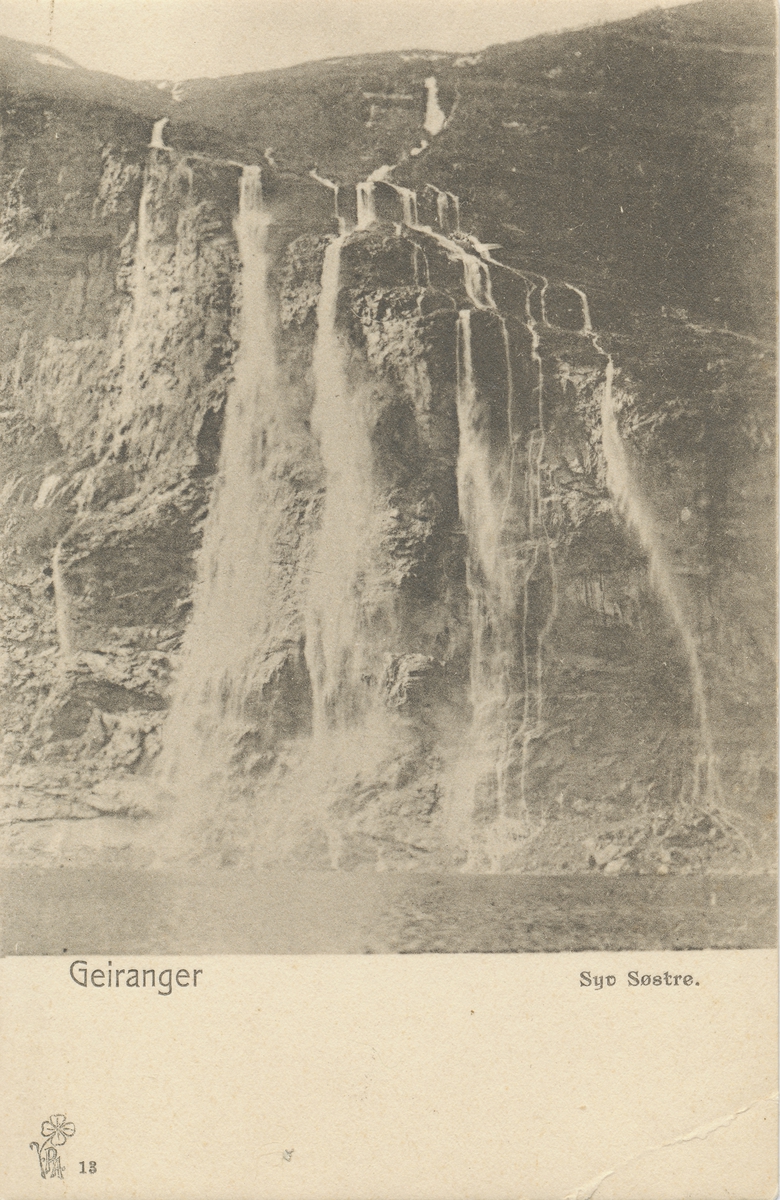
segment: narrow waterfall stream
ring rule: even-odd
[[[364,180],[356,183],[357,223],[357,229],[366,229],[376,222],[375,193],[375,182],[385,182],[394,168],[385,164],[378,168]]]
[[[437,80],[435,76],[429,76],[425,81],[425,85],[427,96],[424,124],[424,130],[432,136],[439,135],[446,123],[446,115],[439,104]]]
[[[551,539],[546,524],[546,497],[543,477],[544,433],[544,375],[538,331],[529,300],[539,285],[526,276],[526,325],[531,337],[531,358],[536,367],[536,423],[529,433],[521,472],[513,420],[514,388],[510,331],[494,300],[490,272],[492,248],[473,238],[455,240],[442,231],[449,225],[460,226],[459,198],[435,188],[438,230],[419,223],[416,193],[383,179],[398,194],[403,216],[396,233],[406,226],[435,245],[462,268],[464,293],[472,306],[457,313],[456,404],[459,435],[457,470],[458,504],[467,544],[466,571],[471,641],[470,694],[473,717],[468,749],[453,785],[457,798],[450,828],[454,842],[466,847],[467,869],[498,871],[529,832],[526,786],[531,744],[542,732],[544,647],[557,612],[557,576]],[[481,396],[474,368],[472,314],[489,314],[499,325],[506,380],[506,441],[500,453],[491,442],[491,410],[489,398]],[[377,220],[373,202],[374,182],[358,184],[358,227],[367,228]],[[541,620],[536,610],[531,620],[531,589],[542,575],[549,580],[549,606]],[[511,546],[506,537],[507,524],[519,522],[525,533],[522,548]],[[590,332],[587,299],[574,287],[582,299],[586,334]],[[480,812],[493,815],[490,821],[474,822]],[[520,664],[520,696],[516,695],[518,659]]]
[[[512,837],[521,831],[517,821],[507,821],[511,802],[508,776],[511,764],[511,721],[509,707],[512,688],[512,670],[517,651],[514,623],[515,604],[511,552],[504,539],[508,508],[511,502],[512,452],[509,448],[509,465],[496,460],[490,438],[491,412],[478,388],[474,372],[471,309],[463,309],[457,317],[457,410],[459,437],[457,476],[459,509],[467,543],[466,571],[471,639],[470,694],[473,717],[468,757],[471,764],[457,790],[461,793],[457,807],[461,814],[455,834],[467,850],[469,868],[499,870],[503,855],[512,850]],[[484,808],[492,818],[487,827],[474,827],[474,817]],[[511,375],[507,373],[507,390],[511,409]]]
[[[163,140],[163,131],[165,127],[169,122],[169,117],[164,117],[154,124],[149,146],[155,149],[168,149]]]
[[[601,409],[602,443],[607,472],[607,486],[647,555],[651,583],[670,617],[681,641],[688,662],[695,715],[699,725],[700,749],[694,764],[693,799],[715,799],[718,783],[716,759],[709,721],[704,676],[696,640],[690,626],[670,567],[664,551],[663,540],[652,512],[633,478],[626,449],[619,431],[614,392],[614,367],[612,357],[607,355]]]
[[[507,660],[512,656],[511,635],[508,628],[513,602],[502,538],[507,498],[498,488],[489,437],[489,413],[479,396],[474,375],[472,347],[471,309],[460,311],[458,319],[457,408],[459,435],[457,474],[459,507],[468,543],[467,582],[470,597],[472,645],[471,688],[473,705],[478,720],[485,707],[492,708],[505,697]]]
[[[67,593],[62,570],[62,542],[56,545],[52,559],[52,585],[54,594],[55,614],[55,625],[57,633],[59,653],[61,658],[66,661],[73,657],[73,633],[69,610]]]
[[[308,173],[316,182],[332,191],[333,195],[334,211],[334,216],[339,228],[339,232],[342,234],[346,232],[346,227],[344,218],[340,215],[339,206],[339,185],[333,181],[318,174],[315,168]]]
[[[154,265],[152,254],[153,227],[152,210],[152,201],[155,184],[150,164],[146,164],[138,209],[135,243],[130,283],[131,307],[122,347],[123,359],[122,367],[125,382],[133,381],[137,374],[139,361],[143,361],[148,334],[146,325],[151,296]],[[122,410],[130,417],[134,400],[134,386],[123,386],[119,399]],[[111,414],[112,425],[117,425]]]
[[[337,328],[341,251],[346,238],[344,234],[328,244],[324,256],[313,359],[315,398],[311,416],[312,431],[318,439],[326,480],[324,507],[306,610],[306,658],[312,685],[315,736],[322,736],[334,721],[356,715],[361,690],[356,652],[360,642],[360,599],[357,589],[371,501],[370,477],[371,473],[370,447],[364,419],[346,377],[345,352]]]
[[[187,630],[173,706],[166,728],[163,772],[177,788],[205,773],[227,769],[233,749],[247,727],[246,703],[259,684],[263,655],[267,652],[272,554],[262,484],[270,431],[274,423],[278,389],[272,313],[267,292],[268,263],[265,246],[269,219],[263,205],[260,167],[248,166],[241,175],[239,212],[235,225],[241,263],[240,340],[233,383],[228,400],[218,475],[204,535],[191,622]]]

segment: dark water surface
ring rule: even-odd
[[[256,954],[594,951],[772,947],[776,945],[776,880],[771,876],[643,876],[611,878],[600,876],[545,877],[270,871],[253,873],[231,870],[178,873],[117,869],[7,869],[0,871],[1,952],[6,955],[109,954]]]

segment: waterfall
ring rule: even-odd
[[[451,193],[442,190],[431,184],[427,184],[425,190],[431,192],[435,195],[437,218],[437,222],[440,230],[444,233],[448,232],[450,227],[450,202],[458,199]]]
[[[339,185],[327,178],[321,176],[317,173],[316,168],[309,171],[310,177],[333,192],[334,202],[334,215],[339,228],[340,233],[345,233],[345,223],[339,212]]]
[[[459,311],[457,330],[457,410],[459,437],[459,449],[457,463],[457,481],[459,510],[468,544],[467,573],[472,641],[471,672],[471,698],[475,712],[481,709],[490,690],[492,666],[486,647],[490,640],[495,616],[492,592],[497,582],[498,542],[501,521],[494,502],[490,448],[485,424],[487,415],[481,405],[474,379],[471,328],[471,309]]]
[[[435,76],[429,76],[424,82],[427,94],[424,130],[432,136],[439,135],[446,123],[446,116],[439,104],[437,80]]]
[[[483,309],[495,309],[492,293],[491,281],[488,268],[478,259],[473,256],[464,254],[463,260],[464,270],[464,280],[467,293],[476,307]]]
[[[357,212],[357,229],[366,229],[376,222],[374,187],[375,182],[386,182],[394,167],[384,164],[369,175],[366,180],[358,182],[356,186]]]
[[[241,176],[239,212],[235,225],[241,264],[240,337],[233,382],[228,399],[218,475],[205,529],[191,623],[187,629],[172,708],[166,728],[164,765],[170,779],[188,771],[200,759],[205,770],[227,766],[232,747],[249,725],[245,704],[261,685],[268,655],[269,627],[279,609],[273,590],[272,566],[275,558],[264,478],[271,434],[278,405],[278,388],[271,305],[267,292],[267,259],[265,247],[269,218],[263,207],[260,167],[246,166]]]
[[[167,150],[170,148],[165,145],[163,139],[163,131],[165,127],[169,122],[169,118],[165,117],[154,123],[149,148]]]
[[[52,583],[54,594],[55,620],[60,655],[62,659],[67,660],[72,657],[74,648],[73,644],[72,625],[68,609],[68,602],[61,564],[62,545],[60,541],[56,546],[52,559]]]
[[[420,289],[420,295],[418,298],[418,307],[422,299],[422,295],[426,289],[431,286],[431,279],[430,266],[427,254],[420,244],[412,240],[412,264],[415,286]],[[425,269],[425,274],[424,281],[421,280],[420,273],[420,262],[421,258]]]
[[[563,285],[569,290],[575,293],[580,298],[582,313],[582,326],[579,332],[584,336],[588,336],[593,332],[589,307],[588,297],[583,290],[569,283]]]
[[[349,718],[359,710],[362,688],[356,656],[359,622],[359,578],[371,501],[370,476],[370,446],[364,417],[347,379],[344,349],[337,328],[341,252],[345,235],[330,242],[324,256],[313,359],[315,400],[311,416],[312,431],[318,438],[326,479],[326,490],[317,550],[313,564],[306,613],[306,658],[312,686],[315,736],[322,734],[336,718]]]
[[[374,183],[371,179],[357,183],[356,187],[357,205],[357,229],[365,229],[371,226],[376,220],[374,197]]]
[[[400,196],[402,203],[403,219],[403,223],[410,227],[417,227],[418,223],[417,198],[416,193],[410,189],[387,181],[389,186]]]
[[[501,812],[506,806],[505,778],[508,765],[506,714],[501,715],[510,693],[510,674],[515,655],[515,642],[512,624],[515,600],[511,565],[504,540],[507,517],[512,497],[514,447],[510,445],[508,466],[494,462],[490,436],[490,407],[480,396],[473,369],[471,309],[459,311],[457,330],[457,407],[459,446],[456,472],[459,510],[467,540],[467,583],[472,641],[470,679],[475,731],[483,746],[490,737],[498,742],[492,765],[498,779]],[[506,353],[508,435],[512,443],[511,409],[513,394],[508,335],[504,321],[500,320]]]
[[[518,746],[520,750],[519,803],[521,817],[526,813],[526,791],[531,742],[543,726],[543,692],[544,644],[552,629],[557,612],[557,573],[552,544],[546,525],[546,504],[542,475],[545,445],[544,368],[540,350],[540,335],[532,308],[532,296],[538,285],[524,272],[506,267],[526,282],[525,324],[531,339],[530,356],[536,368],[537,423],[528,436],[523,477],[523,509],[526,529],[522,555],[509,585],[512,597],[519,594],[521,604],[520,665],[522,676],[522,715],[519,726],[510,736],[503,757],[503,774],[507,776]],[[517,448],[512,415],[514,399],[509,331],[504,317],[500,317],[507,381],[507,431],[510,455],[502,520],[504,525],[511,516],[517,470]],[[536,635],[533,649],[528,619],[532,617],[529,586],[545,565],[550,579],[551,601],[544,624]],[[505,266],[490,256],[490,247],[470,239],[486,264]],[[500,864],[502,849],[500,831],[493,843],[493,864]],[[537,276],[544,287],[548,283],[544,277]]]
[[[516,452],[512,412],[514,396],[509,330],[503,318],[495,314],[500,326],[505,359],[508,456],[497,459],[491,440],[491,405],[481,394],[475,377],[472,347],[472,310],[466,308],[458,313],[456,394],[459,446],[456,472],[459,510],[467,542],[466,577],[471,635],[470,694],[473,715],[467,755],[459,767],[460,774],[454,785],[453,838],[467,849],[466,870],[499,872],[529,830],[525,790],[526,758],[538,710],[531,671],[523,670],[522,724],[518,730],[516,666],[518,658],[516,552],[510,521],[514,524]],[[532,563],[522,582],[527,606],[527,589],[539,552],[534,546]],[[528,538],[539,540],[539,532],[532,528]]]
[[[131,419],[137,399],[137,375],[144,360],[148,336],[149,313],[152,307],[152,294],[151,281],[154,265],[151,252],[153,240],[152,199],[155,182],[148,165],[145,170],[138,211],[136,236],[129,290],[132,300],[121,348],[123,360],[122,387],[118,401],[101,414],[100,426],[95,441],[96,446],[102,449],[106,435],[112,441],[121,443],[120,429],[125,419]]]
[[[509,448],[509,463],[506,493],[503,506],[502,519],[502,524],[506,523],[513,498],[516,450],[513,413],[514,397],[514,387],[511,354],[511,344],[507,323],[503,315],[499,317],[504,355],[507,386],[507,411],[506,415],[507,433]]]
[[[427,234],[446,250],[450,259],[461,263],[464,273],[464,286],[469,299],[475,308],[482,310],[496,310],[493,296],[489,268],[486,262],[465,250],[456,242],[431,228],[418,226],[418,230]]]
[[[131,288],[133,297],[134,310],[139,311],[143,306],[143,300],[150,273],[149,251],[152,239],[151,200],[152,186],[152,176],[147,168],[139,203],[137,232]]]
[[[689,626],[671,569],[666,560],[663,549],[663,539],[650,509],[633,480],[627,453],[619,431],[613,389],[614,367],[611,355],[606,355],[605,381],[601,403],[602,444],[606,468],[607,486],[617,505],[634,531],[648,559],[651,583],[668,612],[680,638],[688,661],[695,712],[699,725],[702,752],[695,765],[695,799],[698,793],[700,765],[705,767],[707,792],[712,793],[716,783],[715,756],[708,718],[704,678],[696,640]],[[594,344],[599,349],[598,340],[594,338]]]

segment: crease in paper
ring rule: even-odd
[[[738,1118],[763,1103],[778,1100],[778,1093],[775,1092],[729,1114],[719,1117],[671,1140],[643,1151],[615,1167],[608,1169],[568,1194],[563,1200],[591,1200],[602,1183],[618,1171],[630,1166],[648,1155],[694,1140],[704,1140],[714,1133],[733,1124]]]

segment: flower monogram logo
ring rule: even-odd
[[[30,1142],[30,1148],[35,1150],[38,1156],[41,1178],[63,1178],[63,1167],[57,1147],[65,1146],[67,1139],[75,1135],[75,1124],[66,1120],[65,1114],[55,1114],[41,1124],[41,1135],[44,1140],[41,1144],[34,1142]]]

